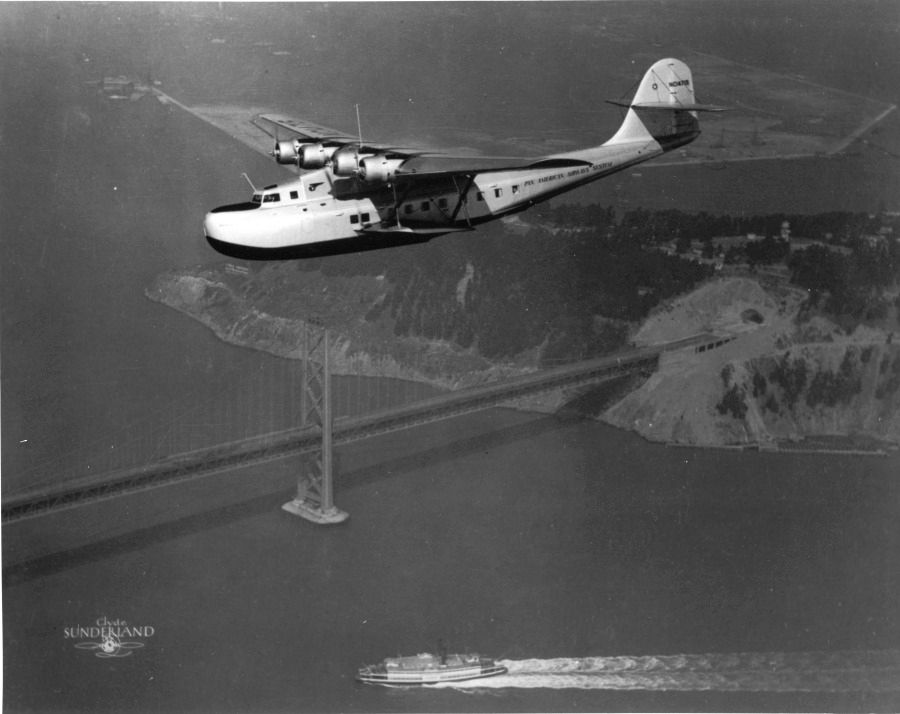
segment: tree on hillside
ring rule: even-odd
[[[846,281],[847,273],[846,262],[841,254],[820,245],[813,245],[802,251],[795,251],[791,256],[788,265],[791,271],[791,281],[796,284],[808,290],[827,291],[841,290]]]

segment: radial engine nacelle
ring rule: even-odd
[[[326,147],[321,144],[301,144],[297,139],[277,141],[273,153],[278,164],[295,164],[302,169],[316,169],[324,167],[336,151],[338,147]]]
[[[356,145],[346,145],[336,151],[332,156],[332,171],[336,176],[347,177],[358,174],[361,162],[373,155],[369,154],[360,154]]]
[[[296,139],[286,140],[276,141],[274,150],[272,154],[278,164],[293,164],[297,163],[299,153],[302,147],[301,143]]]
[[[299,164],[302,169],[316,169],[324,167],[332,158],[338,147],[326,147],[321,144],[305,144],[300,147]]]
[[[387,182],[393,179],[400,166],[404,163],[405,159],[393,158],[389,158],[383,154],[363,158],[359,164],[359,174],[360,178],[370,183],[381,182]]]
[[[302,169],[318,169],[330,164],[334,175],[342,177],[357,176],[369,183],[387,182],[392,180],[405,159],[401,158],[389,158],[384,154],[360,154],[358,144],[348,144],[341,147],[327,147],[320,143],[302,144],[296,139],[278,140],[272,153],[277,163],[295,165]]]

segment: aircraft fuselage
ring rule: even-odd
[[[365,143],[321,126],[274,115],[259,115],[259,120],[275,129],[276,144],[272,154],[278,163],[310,169],[290,181],[255,191],[250,203],[219,207],[207,214],[203,227],[208,240],[218,251],[255,251],[254,257],[282,257],[279,252],[318,246],[317,251],[338,252],[421,241],[446,233],[471,229],[478,224],[511,214],[572,189],[653,158],[693,141],[700,134],[698,112],[721,111],[720,107],[696,104],[691,71],[682,61],[670,58],[657,61],[646,71],[630,103],[620,104],[627,110],[619,129],[605,144],[577,151],[534,157],[461,157]],[[300,139],[278,140],[278,129],[290,132]]]
[[[207,238],[221,250],[224,244],[256,249],[262,252],[352,239],[368,235],[408,234],[412,241],[469,228],[475,225],[523,210],[539,202],[663,153],[658,143],[651,139],[630,144],[619,144],[552,156],[547,159],[574,159],[584,163],[578,164],[474,173],[469,176],[422,176],[415,181],[371,185],[355,177],[340,178],[327,168],[306,172],[289,181],[255,192],[251,202],[220,207],[207,214],[204,229]]]

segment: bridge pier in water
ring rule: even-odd
[[[301,428],[311,425],[317,425],[321,432],[321,444],[314,452],[302,455],[296,497],[282,506],[284,510],[317,524],[336,524],[346,520],[349,514],[335,507],[333,501],[333,427],[331,379],[329,360],[329,335],[326,329],[313,329],[307,324],[304,334],[301,395]]]
[[[528,395],[605,380],[622,374],[655,370],[662,355],[685,349],[710,349],[712,344],[721,342],[721,336],[705,333],[665,344],[638,348],[626,353],[589,360],[464,389],[374,413],[341,420],[332,434],[331,391],[326,334],[311,334],[304,341],[309,347],[303,350],[306,361],[301,394],[301,428],[283,430],[174,455],[146,464],[124,468],[120,471],[65,479],[4,496],[2,503],[2,521],[4,525],[23,520],[51,515],[67,509],[190,480],[236,467],[265,462],[295,454],[315,454],[302,462],[296,499],[284,505],[286,510],[316,523],[339,523],[349,515],[334,507],[332,485],[332,442],[346,443],[481,410]]]

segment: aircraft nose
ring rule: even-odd
[[[204,218],[203,227],[204,234],[206,238],[216,238],[220,237],[220,222],[212,212],[208,212]]]
[[[203,230],[206,238],[222,242],[240,242],[242,224],[233,213],[226,211],[222,211],[217,209],[206,214],[203,224]]]

